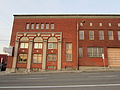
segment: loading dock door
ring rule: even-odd
[[[108,48],[108,58],[109,66],[112,67],[120,67],[120,48]]]

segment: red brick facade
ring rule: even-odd
[[[118,25],[120,22],[120,16],[118,15],[15,15],[12,32],[10,46],[14,46],[14,56],[9,57],[8,62],[7,68],[10,69],[17,69],[21,68],[28,69],[32,70],[34,68],[36,71],[37,69],[42,70],[44,66],[45,71],[46,70],[60,70],[69,68],[76,69],[81,66],[105,66],[109,66],[108,59],[108,54],[107,49],[110,48],[120,48],[120,40],[118,40],[118,32],[120,29]],[[105,58],[104,59],[104,64],[102,57],[88,57],[88,48],[90,47],[102,47]],[[32,43],[31,45],[32,49],[28,48],[31,46],[25,49],[20,48],[20,40],[22,37],[26,37],[30,40],[28,40],[29,46],[31,41]],[[70,61],[66,61],[66,44],[71,42],[72,46],[72,60]],[[43,40],[42,45],[43,45],[41,49],[34,49],[33,47],[34,39],[37,37],[41,37]],[[50,37],[55,37],[57,41],[57,48],[55,49],[48,49],[48,42]],[[18,55],[24,53],[28,54],[28,58],[26,63],[18,63]],[[42,63],[32,63],[33,54],[41,54],[42,56]],[[48,61],[47,58],[49,54],[55,54],[57,58],[56,61]],[[94,31],[94,40],[89,40],[89,30]],[[104,40],[99,40],[99,32],[100,30],[104,31]],[[114,39],[109,41],[108,36],[108,31],[113,31],[113,35]],[[79,40],[80,34],[79,36],[79,31],[84,31],[84,40]],[[42,30],[40,25],[38,29],[35,28],[37,24],[43,25],[44,23],[44,30],[43,28]],[[82,48],[82,57],[79,57],[79,48]],[[27,24],[29,24],[30,26],[29,29],[25,29]],[[52,24],[54,24],[54,29],[51,29],[50,26]],[[49,28],[50,29],[45,29],[47,24],[49,24]],[[17,41],[18,43],[18,50],[15,45]],[[34,24],[33,29],[31,29],[32,25],[33,24]],[[80,25],[81,22],[84,25]],[[30,61],[30,63],[28,59],[32,59]],[[44,64],[46,64],[42,66],[44,60]],[[14,64],[16,65],[14,67],[13,63]],[[46,50],[45,52],[45,48],[46,46]],[[15,49],[17,52],[15,53]],[[14,63],[12,62],[16,60]],[[51,66],[51,68],[48,67]],[[91,23],[92,25],[89,24]],[[101,23],[102,25],[99,24]],[[30,64],[27,63],[29,62]],[[61,63],[60,65],[58,64]]]

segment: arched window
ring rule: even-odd
[[[50,37],[48,40],[48,49],[57,49],[57,38],[53,37]]]
[[[20,48],[28,48],[28,44],[29,40],[28,37],[22,37],[20,40]]]
[[[34,48],[37,49],[42,49],[42,45],[43,39],[40,37],[36,37],[34,40]]]

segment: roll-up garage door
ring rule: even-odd
[[[120,67],[120,48],[108,48],[108,58],[109,66],[114,67]]]

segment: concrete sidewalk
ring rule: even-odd
[[[8,72],[4,71],[0,72],[0,75],[9,75],[22,74],[37,74],[50,73],[66,73],[64,72],[68,73],[66,72],[70,73],[81,72],[104,72],[117,71],[115,72],[120,71],[120,67],[115,67],[117,68],[113,67],[115,68],[105,67],[86,67],[82,66],[78,69],[80,70],[70,70],[56,71],[48,71],[34,72],[13,72],[15,73],[11,72]]]

